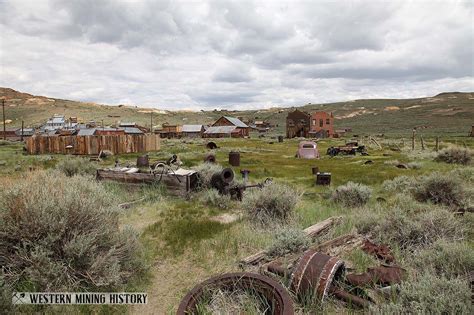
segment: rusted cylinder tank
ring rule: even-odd
[[[316,167],[312,167],[312,174],[315,175],[319,172],[319,167],[315,166]]]
[[[148,167],[149,165],[149,159],[148,155],[143,155],[145,156],[139,156],[137,159],[137,167]]]
[[[314,250],[307,250],[301,257],[293,269],[290,280],[290,289],[298,298],[302,299],[309,294],[314,294],[316,298],[322,302],[326,297],[330,291],[334,279],[340,277],[344,272],[344,262],[336,257],[332,257]]]
[[[197,313],[197,307],[206,297],[205,295],[215,289],[225,292],[248,290],[252,292],[258,292],[259,297],[265,300],[265,304],[271,307],[265,314],[285,315],[290,315],[294,314],[293,303],[289,294],[283,286],[271,278],[258,274],[243,272],[237,273],[229,273],[213,277],[195,286],[192,290],[188,292],[179,305],[177,315],[193,314]]]
[[[229,163],[230,165],[235,167],[240,166],[240,152],[235,152],[231,151],[229,154]]]
[[[284,137],[280,135],[279,137],[278,135],[278,142],[281,143],[283,142]]]

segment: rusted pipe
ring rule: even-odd
[[[366,308],[368,308],[370,304],[368,301],[355,295],[351,294],[348,292],[340,289],[336,287],[332,286],[329,291],[329,293],[333,295],[339,299],[344,301],[351,305],[355,305],[359,307]]]

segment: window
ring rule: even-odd
[[[330,119],[326,119],[326,124],[329,125],[330,123]]]
[[[323,121],[324,123],[323,119],[320,119],[320,123],[319,121],[320,127],[323,127]]]
[[[316,120],[314,118],[312,121],[313,126],[314,125],[316,125]]]

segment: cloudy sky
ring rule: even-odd
[[[170,109],[203,109],[224,108],[239,109],[278,106],[289,106],[364,98],[429,96],[445,91],[474,91],[474,26],[472,1],[271,1],[155,1],[81,0],[0,0],[0,85],[38,95],[111,104],[129,104]]]

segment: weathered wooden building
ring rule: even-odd
[[[196,138],[202,137],[203,133],[204,133],[205,129],[204,125],[183,125],[182,128],[182,135],[183,137]]]
[[[161,129],[154,132],[160,133],[161,138],[180,138],[182,135],[182,125],[176,125],[165,123],[164,122]]]
[[[293,111],[288,113],[286,120],[286,134],[287,138],[302,137],[307,137],[309,136],[311,120],[311,116],[309,113],[296,109]]]
[[[159,135],[145,135],[105,135],[101,136],[97,135],[81,136],[59,136],[35,135],[25,140],[25,147],[28,154],[63,154],[86,155],[96,155],[103,150],[108,150],[115,154],[132,153],[142,153],[159,150],[160,146],[160,142]]]
[[[239,119],[234,117],[225,116],[221,116],[211,127],[218,127],[231,126],[235,127],[235,130],[231,132],[232,137],[244,137],[249,136],[249,133],[250,127],[244,123]]]

